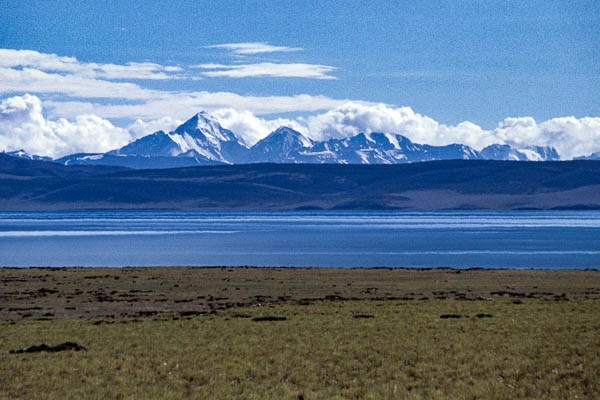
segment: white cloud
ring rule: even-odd
[[[121,147],[136,139],[160,130],[170,132],[184,121],[166,116],[155,120],[136,120],[125,129],[117,127],[107,120],[90,114],[76,116],[70,121],[64,118],[53,120],[47,119],[43,114],[42,102],[38,97],[27,94],[6,99],[0,103],[0,151],[10,151],[22,149],[31,154],[49,156],[55,158],[70,154],[82,152],[104,152]],[[247,111],[238,111],[231,109],[221,109],[212,113],[225,127],[232,130],[250,146],[280,126],[285,125],[303,131],[304,127],[294,120],[280,119],[264,120]],[[185,116],[190,118],[190,112]]]
[[[235,65],[201,64],[195,76],[178,66],[165,66],[153,63],[127,63],[122,65],[81,62],[74,57],[66,57],[27,50],[0,49],[0,95],[30,93],[50,95],[44,103],[52,119],[44,118],[40,99],[27,95],[0,100],[0,149],[13,150],[22,147],[32,153],[54,156],[80,151],[104,151],[119,147],[130,140],[160,129],[170,130],[179,122],[202,110],[214,112],[225,125],[252,144],[280,125],[287,125],[317,140],[354,135],[360,132],[382,131],[403,134],[415,142],[436,145],[464,143],[478,150],[493,143],[508,143],[521,147],[529,145],[554,146],[565,159],[600,151],[600,118],[561,117],[538,123],[532,117],[506,118],[494,129],[486,130],[469,121],[454,125],[441,124],[429,117],[416,113],[410,108],[303,94],[288,96],[254,96],[225,92],[152,90],[136,83],[117,81],[123,79],[191,79],[202,76],[251,77],[263,76],[333,79],[334,67],[312,64],[286,64],[264,63]],[[238,54],[254,54],[281,51],[295,51],[301,49],[260,43],[237,43],[211,46],[226,49]],[[323,112],[303,119],[265,119],[258,116],[290,112]],[[127,129],[117,127],[107,120],[113,118],[134,121]]]
[[[7,68],[31,68],[43,71],[49,71],[67,73],[81,78],[96,79],[146,79],[153,80],[178,79],[182,77],[172,73],[184,71],[181,67],[175,66],[163,66],[159,64],[144,62],[143,63],[131,62],[121,65],[109,63],[105,64],[99,63],[87,63],[79,61],[74,57],[63,57],[55,54],[41,53],[36,51],[26,50],[0,49],[0,67]]]
[[[333,104],[328,111],[307,118],[287,119],[283,118],[271,119],[262,118],[247,110],[224,107],[229,100],[237,100],[239,106],[255,104],[256,100],[224,92],[218,102],[221,107],[211,109],[211,113],[225,127],[233,131],[250,146],[280,126],[287,126],[297,130],[316,140],[346,137],[362,132],[385,132],[402,134],[415,142],[436,145],[463,143],[479,150],[487,145],[495,143],[508,143],[520,147],[531,145],[555,146],[564,160],[600,151],[600,118],[579,118],[572,117],[556,118],[538,123],[531,117],[507,118],[500,122],[495,130],[486,130],[468,121],[455,125],[444,125],[426,116],[416,113],[410,107],[393,107],[382,104],[347,102],[343,104]],[[155,114],[169,110],[168,104],[157,103],[153,105],[156,109],[142,119],[138,119],[125,129],[114,126],[110,121],[88,113],[94,111],[104,111],[101,106],[85,103],[74,103],[69,105],[72,112],[82,109],[84,115],[75,115],[69,120],[62,118],[52,120],[43,116],[41,99],[30,95],[11,97],[0,102],[0,150],[12,151],[24,148],[28,153],[57,157],[77,152],[103,152],[120,147],[135,139],[158,130],[169,131],[196,112],[206,108],[197,105],[208,100],[214,107],[215,101],[211,93],[206,93],[206,98],[193,98],[180,109],[181,116],[172,115],[154,119]],[[127,109],[116,109],[118,117],[127,117]],[[270,98],[276,104],[291,98]],[[310,97],[298,101],[311,103],[314,99]],[[291,99],[295,108],[297,99]]]
[[[493,131],[486,131],[477,125],[467,121],[454,125],[447,125],[441,124],[429,117],[416,113],[409,107],[394,107],[383,104],[361,104],[350,102],[323,113],[307,118],[306,123],[311,136],[316,139],[321,140],[333,137],[341,138],[355,135],[362,132],[374,132],[397,133],[407,137],[414,142],[435,145],[446,145],[454,143],[466,144],[478,150],[490,144],[505,142],[496,136]]]
[[[338,79],[327,74],[337,69],[335,67],[322,65],[298,63],[285,64],[267,63],[257,63],[255,64],[223,65],[224,64],[204,64],[192,66],[192,68],[211,69],[211,71],[202,72],[202,75],[210,77],[224,77],[235,78],[258,77],[290,77],[301,78],[324,79]]]
[[[312,111],[328,109],[348,101],[334,99],[324,96],[315,96],[303,94],[288,96],[245,96],[230,92],[172,92],[147,89],[131,82],[115,82],[72,75],[64,75],[28,68],[22,69],[0,68],[0,94],[17,93],[59,94],[77,98],[96,99],[120,99],[146,102],[134,104],[118,104],[104,105],[97,103],[59,100],[47,103],[50,105],[61,105],[65,111],[55,113],[61,116],[74,116],[74,113],[89,112],[96,108],[104,110],[99,114],[106,117],[159,118],[168,112],[171,116],[182,118],[199,107],[210,109],[226,107],[249,110],[257,114],[297,111]],[[176,115],[181,108],[186,111]]]
[[[268,120],[257,117],[249,111],[239,111],[232,109],[220,109],[210,113],[219,121],[219,123],[224,127],[232,131],[250,147],[273,131],[282,126],[286,126],[306,134],[306,127],[295,120],[281,118]]]
[[[174,93],[166,95],[162,98],[149,100],[138,104],[105,104],[82,101],[65,101],[49,100],[45,102],[52,115],[60,117],[73,117],[79,114],[92,112],[104,118],[155,119],[160,118],[166,114],[177,119],[186,119],[200,110],[213,111],[224,108],[230,108],[240,111],[249,111],[256,115],[260,115],[293,112],[312,112],[332,109],[348,102],[346,99],[334,99],[324,96],[315,96],[304,94],[289,96],[245,96],[230,92],[193,92],[191,93]]]
[[[404,131],[409,130],[417,137],[422,137],[437,129],[438,123],[430,118],[415,113],[409,107],[393,108],[383,104],[367,105],[350,102],[333,109],[323,114],[309,117],[307,123],[312,136],[316,139],[322,139],[334,137],[338,138],[352,136],[362,132],[377,132]]]
[[[126,82],[115,82],[72,75],[63,75],[56,73],[50,73],[30,68],[17,69],[7,68],[0,68],[0,93],[21,93],[25,92],[36,93],[53,93],[62,94],[74,97],[93,98],[113,98],[134,100],[154,98],[159,98],[169,93],[145,89],[135,84]]]
[[[173,130],[184,122],[183,120],[178,120],[167,116],[155,120],[145,121],[141,119],[137,119],[130,125],[127,128],[133,139],[137,139],[147,135],[161,130],[165,132],[169,132]]]
[[[506,143],[521,148],[531,145],[554,146],[564,160],[600,151],[600,118],[584,118],[578,119],[573,117],[557,118],[537,124],[532,117],[507,118],[499,123],[497,129],[485,130],[471,122],[465,121],[455,125],[441,124],[429,117],[416,113],[410,107],[393,107],[382,104],[363,104],[349,102],[323,113],[304,118],[294,119],[266,119],[258,117],[249,112],[223,109],[211,113],[226,127],[237,133],[250,146],[280,126],[287,126],[301,132],[315,140],[326,140],[333,137],[340,138],[352,136],[362,132],[376,132],[399,133],[415,142],[440,146],[456,143],[466,144],[478,150],[495,143]]]
[[[23,96],[12,97],[4,100],[0,103],[0,150],[9,151],[23,149],[32,154],[56,157],[79,152],[103,152],[123,146],[131,140],[131,136],[126,130],[114,126],[108,121],[94,115],[83,115],[76,117],[73,122],[62,118],[54,121],[46,119],[42,113],[42,104],[39,98],[27,94]]]
[[[264,42],[247,42],[245,43],[233,43],[205,46],[205,48],[210,48],[223,49],[231,51],[236,54],[243,55],[247,55],[263,53],[282,52],[289,52],[300,51],[304,49],[296,47],[278,46],[269,45]]]
[[[133,82],[114,81],[110,79],[140,78],[158,74],[180,73],[182,69],[176,66],[163,66],[152,63],[128,63],[124,65],[88,63],[79,62],[75,57],[65,57],[28,50],[0,49],[0,95],[29,93],[51,95],[50,100],[45,103],[53,116],[73,118],[82,114],[92,113],[105,118],[156,119],[169,115],[173,118],[186,118],[200,109],[213,110],[221,108],[230,108],[250,111],[256,114],[326,110],[346,102],[322,96],[314,96],[302,94],[291,96],[245,96],[229,92],[181,91],[152,90]],[[306,64],[279,64],[263,63],[229,67],[218,64],[208,65],[215,70],[203,72],[238,76],[289,76],[322,79],[335,79],[327,74],[334,67]],[[193,74],[180,75],[190,79],[202,76],[197,72]],[[88,99],[104,99],[92,102]],[[77,98],[87,99],[78,102]]]
[[[533,118],[508,118],[501,122],[494,132],[498,138],[508,143],[514,143],[518,145],[525,145],[529,144],[555,147],[563,159],[570,159],[574,157],[591,154],[600,151],[600,118],[577,118],[570,116],[568,117],[554,118],[537,124]]]
[[[466,144],[478,150],[491,144],[500,143],[510,144],[521,148],[529,145],[552,146],[556,148],[563,160],[600,151],[600,118],[577,118],[573,117],[555,118],[538,124],[532,117],[507,118],[500,122],[495,130],[485,130],[468,120],[455,125],[444,125],[426,116],[416,113],[409,107],[393,107],[381,104],[376,105],[368,104],[347,103],[324,113],[309,117],[306,121],[307,130],[312,138],[319,140],[335,137],[347,137],[362,132],[385,132],[402,134],[417,143],[424,143],[434,145],[446,145],[454,143]]]

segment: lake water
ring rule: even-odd
[[[379,266],[396,267],[501,267],[524,268],[600,268],[600,211],[508,212],[479,212],[471,211],[441,212],[181,212],[157,211],[81,211],[77,212],[0,212],[0,265],[9,266],[213,266],[217,265],[363,267]]]

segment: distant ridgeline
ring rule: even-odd
[[[299,132],[286,127],[279,128],[251,147],[246,146],[232,131],[224,128],[214,119],[205,113],[199,113],[170,133],[159,131],[141,138],[119,149],[105,153],[75,154],[60,158],[56,162],[66,165],[111,165],[138,169],[159,168],[170,168],[203,165],[263,163],[365,164],[398,164],[424,161],[460,159],[465,160],[483,160],[548,161],[559,160],[559,155],[553,147],[533,146],[518,148],[507,145],[496,144],[477,151],[466,145],[454,144],[443,146],[434,146],[414,143],[403,135],[386,133],[361,133],[353,137],[323,141],[314,141]],[[48,159],[38,156],[31,156],[21,150],[9,154],[28,159]]]
[[[474,209],[505,210],[583,210],[600,209],[600,161],[520,162],[484,160],[451,160],[409,163],[393,165],[260,163],[252,164],[200,166],[180,168],[134,170],[118,166],[90,165],[66,165],[40,160],[29,160],[0,153],[0,211],[18,210],[131,209],[217,210],[317,210],[322,209],[419,210]]]

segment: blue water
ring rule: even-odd
[[[485,267],[538,268],[600,268],[600,211],[506,212],[353,212],[226,212],[112,211],[81,211],[77,212],[0,212],[0,265],[11,266],[213,266],[217,265],[363,267],[379,266],[396,267]]]

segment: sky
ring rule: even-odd
[[[74,151],[107,151],[158,129],[169,130],[198,111],[207,110],[251,145],[282,123],[318,139],[347,136],[365,130],[384,130],[404,134],[413,140],[431,144],[465,143],[479,149],[492,143],[555,146],[564,159],[600,151],[600,3],[596,1],[351,1],[168,1],[0,1],[0,97],[0,150],[23,149],[56,157]]]

